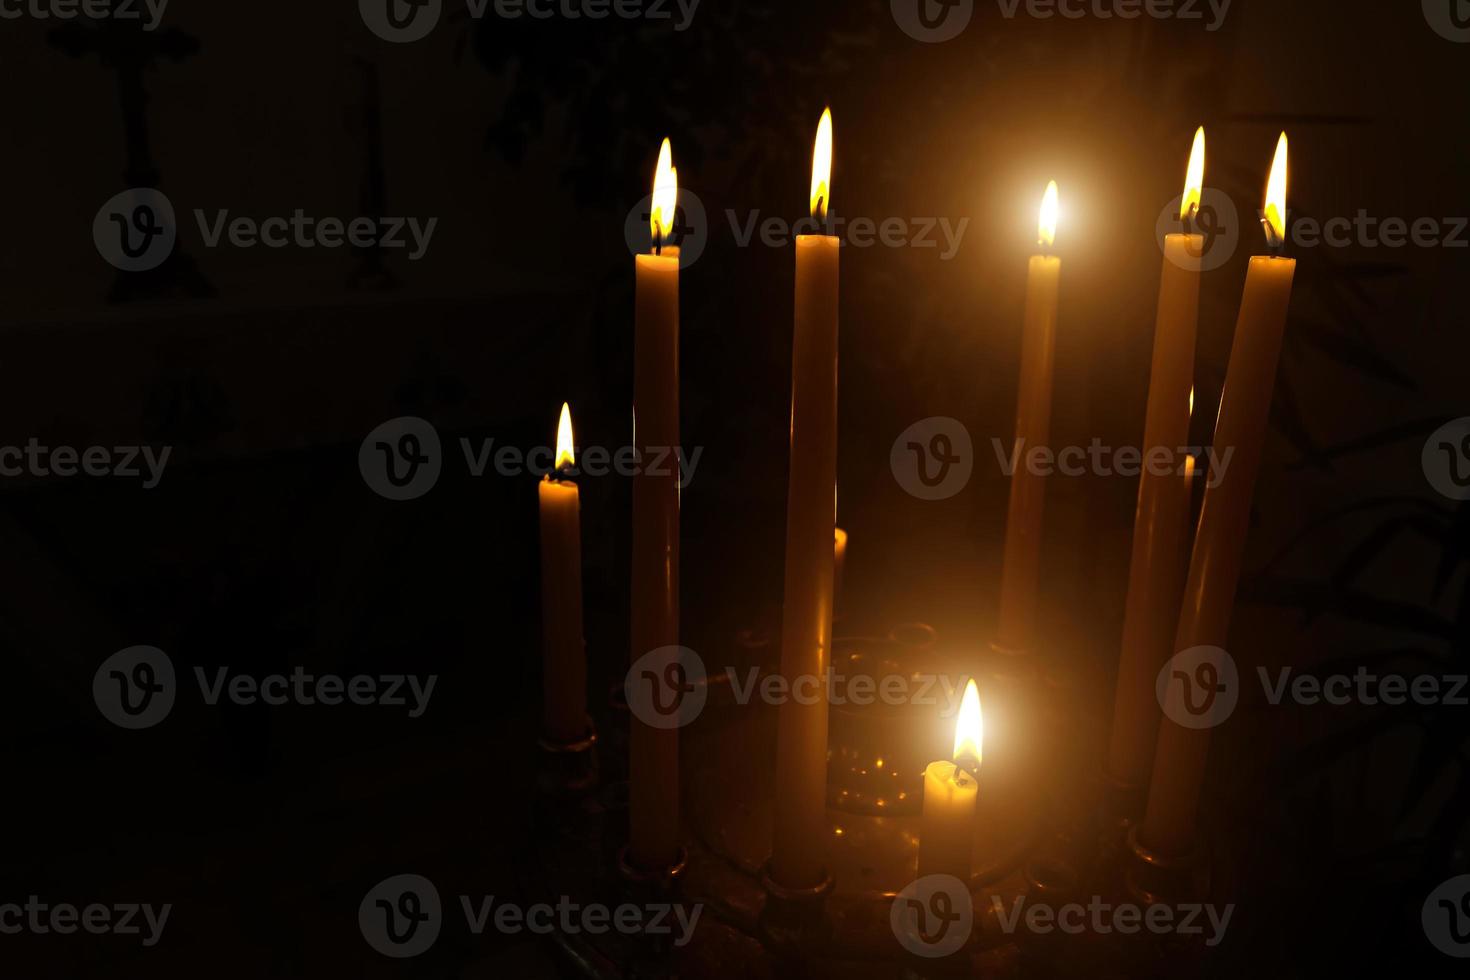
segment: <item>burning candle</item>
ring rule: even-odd
[[[1273,254],[1251,258],[1213,444],[1230,465],[1211,475],[1213,485],[1207,485],[1174,645],[1175,652],[1202,646],[1224,647],[1241,570],[1254,490],[1261,464],[1273,390],[1292,289],[1296,262],[1277,254],[1286,241],[1288,139],[1281,134],[1268,184],[1263,224]],[[1163,854],[1177,857],[1190,853],[1210,742],[1209,727],[1187,728],[1166,717],[1160,725],[1147,807],[1140,833],[1141,844]],[[1213,702],[1213,692],[1207,692],[1206,704]]]
[[[561,473],[574,464],[573,437],[569,405],[563,404],[558,428],[555,460],[556,480],[549,473],[539,485],[543,642],[543,734],[551,741],[567,745],[587,736],[586,678],[581,577],[580,502],[578,485]]]
[[[793,695],[779,706],[774,837],[770,872],[775,881],[788,888],[815,888],[827,878],[824,866],[828,707],[826,686],[832,626],[835,529],[834,505],[826,490],[835,486],[836,455],[839,238],[815,233],[797,238],[792,378],[792,399],[781,671]],[[831,203],[832,118],[829,108],[820,120],[814,151],[811,191],[811,215],[819,227],[825,222]]]
[[[982,758],[983,734],[983,717],[976,684],[972,678],[967,682],[956,724],[952,760],[931,762],[925,769],[922,825],[917,873],[919,877],[935,874],[949,874],[964,882],[969,882],[978,795],[977,777]]]
[[[1059,199],[1057,185],[1053,180],[1046,189],[1039,216],[1039,242],[1044,252],[1030,259],[1023,329],[1021,372],[1016,425],[1016,465],[1012,473],[1004,550],[997,639],[999,646],[1012,651],[1029,649],[1033,640],[1032,633],[1039,577],[1045,482],[1025,464],[1026,453],[1037,447],[1045,447],[1049,442],[1060,267],[1060,258],[1047,254],[1055,242]]]
[[[634,445],[641,460],[661,459],[679,446],[678,336],[679,332],[679,261],[677,251],[667,246],[677,207],[677,174],[673,167],[670,142],[664,140],[658,160],[651,211],[653,253],[636,256],[636,291],[634,393]],[[679,490],[674,466],[640,468],[632,486],[631,653],[634,660],[653,650],[679,644]],[[677,861],[679,816],[678,729],[656,729],[633,717],[630,732],[630,863],[649,871],[671,867]]]
[[[1156,457],[1167,466],[1146,465],[1140,478],[1108,767],[1109,774],[1120,783],[1140,789],[1146,784],[1161,715],[1155,691],[1157,673],[1171,654],[1186,563],[1179,557],[1188,535],[1193,459],[1186,461],[1191,476],[1179,480],[1174,463],[1178,447],[1186,445],[1193,404],[1191,381],[1194,371],[1203,236],[1190,231],[1202,199],[1206,135],[1202,126],[1196,133],[1180,209],[1182,232],[1165,237],[1152,366],[1143,447],[1145,461]]]

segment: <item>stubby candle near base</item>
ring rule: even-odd
[[[1021,371],[1016,424],[1016,464],[1012,473],[1005,538],[997,633],[998,645],[1010,650],[1031,650],[1040,570],[1045,480],[1026,465],[1026,453],[1049,444],[1057,320],[1060,258],[1043,254],[1030,258],[1023,328]],[[1050,183],[1044,196],[1039,223],[1041,244],[1048,249],[1054,243],[1058,205],[1057,184]]]
[[[917,873],[919,877],[935,874],[950,875],[965,883],[970,880],[978,797],[978,774],[983,752],[983,718],[976,683],[971,679],[966,685],[957,719],[952,760],[931,762],[924,771],[923,815]]]
[[[1201,646],[1225,647],[1242,565],[1255,486],[1261,465],[1271,403],[1296,266],[1295,260],[1271,256],[1251,258],[1213,444],[1220,453],[1235,451],[1229,466],[1207,487],[1174,645],[1176,653]],[[1186,727],[1165,716],[1160,726],[1146,813],[1139,834],[1142,845],[1167,856],[1182,857],[1193,851],[1199,800],[1209,753],[1210,727]],[[1287,138],[1282,134],[1268,187],[1265,225],[1269,239],[1276,248],[1285,241]],[[1202,693],[1180,688],[1192,678],[1173,682],[1168,696],[1184,702]],[[1204,714],[1208,715],[1215,693],[1205,691]]]
[[[660,247],[673,223],[677,194],[669,144],[665,140],[655,181],[653,219],[655,246],[662,254],[636,256],[636,290],[634,392],[634,444],[642,460],[652,459],[652,451],[664,454],[679,446],[679,260],[677,250]],[[679,491],[676,467],[640,468],[632,486],[631,655],[634,661],[651,651],[679,644]],[[679,745],[677,728],[655,729],[635,717],[630,719],[630,862],[640,870],[655,871],[675,865],[679,850]]]
[[[918,878],[936,874],[952,875],[962,881],[970,879],[979,783],[970,773],[953,761],[937,761],[929,764],[924,771],[923,817],[917,871]]]
[[[586,666],[583,627],[579,489],[573,481],[547,476],[539,485],[543,650],[543,735],[551,741],[563,744],[574,743],[589,734],[586,704]],[[558,429],[556,464],[558,469],[574,463],[570,408],[564,404]]]
[[[775,808],[771,877],[785,888],[815,888],[825,880],[828,707],[826,678],[830,663],[834,599],[836,438],[838,383],[837,359],[840,240],[831,235],[804,235],[797,238],[790,453],[782,637],[781,671],[793,695],[780,704],[778,719]],[[824,221],[830,201],[831,116],[828,110],[819,126],[813,171],[813,218]]]
[[[1174,475],[1175,453],[1188,443],[1198,315],[1203,235],[1185,233],[1166,235],[1143,446],[1144,455],[1168,453],[1168,472],[1145,465],[1139,484],[1115,704],[1107,767],[1111,777],[1128,786],[1142,788],[1147,782],[1161,715],[1156,695],[1156,674],[1171,655],[1187,560],[1181,556],[1189,530],[1191,480]],[[1203,127],[1196,134],[1181,209],[1181,222],[1191,224],[1202,196],[1205,140]]]

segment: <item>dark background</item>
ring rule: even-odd
[[[144,70],[149,148],[198,276],[147,277],[127,300],[91,238],[93,215],[130,181],[117,59],[71,55],[77,28],[25,19],[0,23],[0,168],[9,183],[0,244],[0,443],[174,446],[160,487],[110,479],[8,478],[0,483],[0,636],[8,669],[0,700],[6,779],[0,898],[174,903],[164,943],[150,951],[120,937],[0,937],[20,976],[538,976],[545,950],[526,938],[447,939],[425,960],[396,965],[368,950],[356,928],[357,901],[385,875],[412,869],[455,891],[513,896],[520,887],[540,683],[535,479],[471,478],[457,449],[460,437],[530,448],[550,440],[561,401],[570,401],[582,445],[621,446],[630,438],[632,260],[621,229],[650,184],[659,139],[672,136],[680,177],[713,218],[705,257],[683,274],[682,432],[705,456],[682,501],[685,635],[695,649],[769,613],[781,590],[792,283],[791,251],[736,246],[725,214],[804,215],[812,135],[824,104],[836,116],[835,210],[848,216],[971,219],[960,251],[850,247],[843,256],[839,523],[851,533],[847,606],[878,625],[919,618],[980,647],[993,614],[1006,487],[988,447],[1013,426],[1024,271],[1042,187],[1060,182],[1064,268],[1054,442],[1136,444],[1142,427],[1159,260],[1153,222],[1179,187],[1193,127],[1209,127],[1209,183],[1229,193],[1246,222],[1234,260],[1204,278],[1195,433],[1208,440],[1275,134],[1289,129],[1294,214],[1442,218],[1466,213],[1465,49],[1435,34],[1417,3],[1236,0],[1218,33],[1197,22],[1006,19],[986,1],[961,39],[920,45],[897,28],[884,1],[705,0],[688,32],[663,24],[446,18],[427,40],[394,47],[367,31],[353,2],[241,6],[173,0],[158,35],[123,40],[165,48]],[[1466,411],[1465,249],[1304,249],[1231,646],[1242,665],[1466,671],[1466,514],[1428,486],[1418,458],[1428,432]],[[1216,740],[1206,804],[1241,909],[1220,966],[1282,977],[1339,975],[1372,964],[1446,972],[1418,925],[1423,896],[1467,865],[1467,709],[1272,708],[1251,698]],[[1086,769],[1105,743],[1136,486],[1118,477],[1055,481],[1047,525],[1046,643],[1097,696],[1068,739]],[[110,653],[136,643],[162,647],[180,668],[440,675],[427,715],[359,708],[207,708],[187,696],[163,725],[140,733],[114,729],[92,704],[91,676]],[[335,250],[206,248],[193,208],[252,216],[384,213],[440,219],[422,262]],[[616,477],[582,482],[587,628],[596,692],[617,676],[627,654],[628,484]],[[926,504],[901,491],[887,464],[893,438],[916,420],[941,414],[964,421],[979,454],[973,483],[953,500]],[[359,443],[378,424],[404,414],[432,420],[447,448],[444,476],[426,497],[398,504],[374,495],[357,470]]]

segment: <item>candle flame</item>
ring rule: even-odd
[[[828,107],[821,118],[816,136],[813,158],[811,189],[811,213],[813,218],[819,221],[825,221],[830,207],[831,199],[831,180],[833,145],[833,128],[831,111]]]
[[[666,138],[662,143],[655,175],[651,212],[651,229],[656,249],[666,243],[674,227],[678,193],[677,182],[677,171],[672,164],[671,141]]]
[[[967,757],[974,760],[974,765],[978,769],[982,757],[983,737],[983,716],[977,687],[973,679],[969,679],[965,689],[956,723],[954,746],[952,758],[956,761],[967,761]]]
[[[1188,166],[1184,195],[1181,204],[1180,220],[1189,220],[1196,214],[1201,204],[1204,181],[1206,140],[1204,127],[1200,126],[1196,132]]]
[[[1266,192],[1265,214],[1264,223],[1269,244],[1273,247],[1280,247],[1286,240],[1288,154],[1288,136],[1284,131],[1280,136]]]
[[[1189,413],[1191,420],[1192,418],[1195,406],[1195,387],[1192,385],[1189,395]]]
[[[559,470],[565,467],[571,467],[574,463],[574,448],[573,433],[569,405],[564,403],[561,411],[558,429],[555,462],[555,469]]]
[[[1059,206],[1059,194],[1058,187],[1055,181],[1051,181],[1048,185],[1044,195],[1039,214],[1039,243],[1044,247],[1049,248],[1054,245],[1056,235]]]

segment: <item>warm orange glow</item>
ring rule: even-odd
[[[820,120],[814,147],[811,188],[811,214],[817,221],[825,221],[831,204],[831,184],[833,145],[833,129],[831,109],[827,108]]]
[[[1057,229],[1059,205],[1059,194],[1058,187],[1055,181],[1051,181],[1048,185],[1040,208],[1038,229],[1039,235],[1039,243],[1044,247],[1049,248],[1054,245]]]
[[[1188,166],[1184,195],[1181,204],[1180,220],[1190,220],[1195,214],[1201,205],[1204,182],[1206,137],[1204,127],[1200,127],[1196,132]]]
[[[573,433],[569,405],[564,403],[561,412],[558,428],[555,463],[555,468],[559,470],[574,465],[574,448]]]
[[[1288,156],[1288,135],[1283,131],[1279,140],[1267,188],[1264,220],[1269,244],[1274,248],[1283,245],[1286,238]]]
[[[952,758],[956,761],[972,758],[977,769],[982,758],[983,738],[983,716],[977,688],[974,679],[969,679],[966,685],[956,723],[954,746]]]
[[[660,247],[666,243],[675,223],[675,213],[677,205],[677,171],[672,164],[671,141],[666,138],[662,145],[655,174],[651,213],[651,228],[655,246]]]
[[[1195,404],[1195,387],[1192,385],[1189,396],[1189,413],[1192,420]]]

